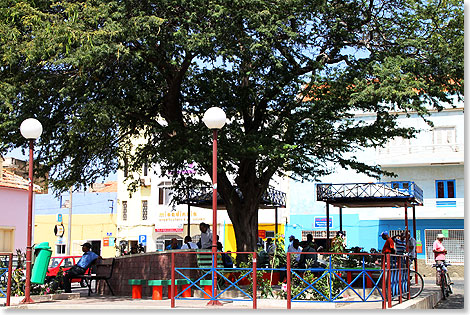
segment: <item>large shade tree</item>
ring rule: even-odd
[[[193,161],[208,175],[211,171],[211,135],[200,119],[209,107],[218,106],[225,110],[229,121],[220,134],[218,188],[234,226],[238,251],[253,250],[256,244],[259,200],[275,175],[311,180],[330,172],[329,162],[375,176],[382,171],[375,165],[364,165],[353,154],[359,148],[382,146],[391,137],[412,137],[416,130],[397,126],[395,111],[417,112],[425,118],[430,108],[439,108],[454,96],[463,97],[464,57],[463,0],[284,0],[197,0],[92,0],[88,1],[4,0],[0,9],[0,135],[2,152],[26,145],[17,129],[23,119],[33,116],[42,122],[45,130],[38,142],[37,159],[50,174],[51,182],[60,190],[76,184],[85,185],[120,168],[138,171],[145,163],[161,165],[164,171],[180,170]],[[376,113],[374,122],[366,122],[354,117],[357,112]],[[140,135],[145,136],[146,142],[131,152],[130,139]]]

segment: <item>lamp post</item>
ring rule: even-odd
[[[33,191],[33,149],[34,141],[39,138],[42,132],[42,127],[41,123],[37,120],[33,118],[28,118],[21,123],[20,127],[20,131],[23,137],[29,140],[29,186],[28,209],[28,220],[27,239],[26,262],[26,272],[25,293],[25,297],[21,303],[35,303],[30,297],[31,275],[32,246],[31,244],[32,232],[32,213]]]
[[[223,110],[217,107],[211,107],[204,113],[203,121],[208,128],[213,130],[213,151],[212,162],[213,166],[212,171],[213,196],[212,198],[213,220],[212,250],[213,255],[212,259],[213,263],[212,282],[212,296],[215,297],[217,289],[217,275],[215,269],[217,266],[217,200],[217,140],[218,130],[225,126],[226,116]],[[208,305],[221,305],[221,303],[212,298]]]

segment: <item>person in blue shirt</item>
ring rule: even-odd
[[[182,248],[180,247],[176,238],[172,238],[171,241],[171,242],[166,248],[166,250],[170,250],[178,249]]]
[[[97,254],[91,251],[92,246],[89,242],[82,244],[82,250],[84,253],[78,262],[68,270],[64,274],[63,281],[62,285],[66,293],[71,293],[71,280],[77,275],[83,275],[93,262],[98,258],[101,258]]]

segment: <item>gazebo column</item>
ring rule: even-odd
[[[278,207],[275,207],[275,235],[279,234],[278,233]]]
[[[406,245],[406,249],[407,253],[409,251],[408,240],[408,236],[407,231],[408,233],[408,216],[407,207],[407,203],[406,200],[404,205],[405,209],[405,233]]]
[[[326,206],[326,221],[327,233],[326,246],[326,250],[329,251],[329,238],[330,240],[329,233],[329,204],[327,201]]]
[[[417,238],[416,225],[416,218],[415,209],[415,205],[413,205],[413,211],[412,209],[413,215],[413,236],[416,243]],[[417,256],[416,245],[415,246],[416,258],[414,258],[414,267],[416,272],[418,272]],[[416,278],[416,284],[417,282],[417,276]]]
[[[342,207],[339,207],[340,224],[340,232],[343,233],[342,220]]]

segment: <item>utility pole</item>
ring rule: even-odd
[[[67,249],[66,251],[68,256],[70,256],[71,240],[72,219],[72,187],[70,187],[69,191],[70,193],[69,202],[69,206],[68,225],[68,232],[67,245]]]

